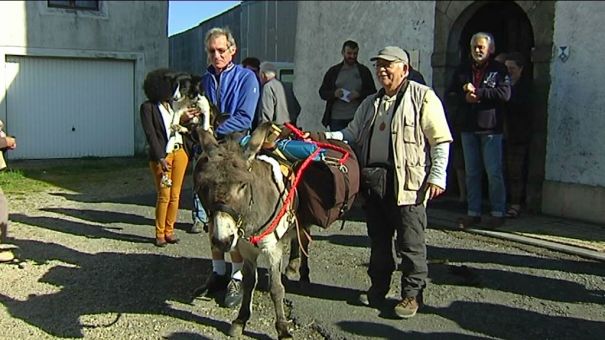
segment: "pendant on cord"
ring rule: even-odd
[[[379,130],[382,131],[384,131],[386,127],[386,126],[385,122],[382,122],[379,126]]]

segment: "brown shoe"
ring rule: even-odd
[[[416,297],[406,297],[397,304],[394,309],[395,314],[401,318],[407,319],[415,316],[419,308],[419,305]]]
[[[477,216],[468,216],[468,215],[458,219],[458,226],[460,229],[464,229],[469,228],[475,226],[481,222],[481,217]]]
[[[505,222],[505,217],[500,217],[490,216],[485,219],[485,221],[481,224],[485,227],[491,229],[495,229],[499,228],[503,226]]]
[[[179,242],[181,240],[172,235],[170,236],[166,235],[165,238],[166,242],[170,244],[175,244]]]
[[[165,239],[157,238],[156,238],[155,242],[155,246],[160,247],[164,247],[168,244],[167,243]]]

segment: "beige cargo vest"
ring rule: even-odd
[[[430,165],[430,151],[421,128],[420,119],[421,109],[425,94],[431,89],[415,82],[409,82],[401,100],[396,100],[391,126],[391,137],[396,178],[395,179],[395,191],[397,195],[397,205],[405,205],[425,203],[427,199],[426,180]],[[362,167],[367,164],[367,155],[370,144],[369,137],[381,100],[382,90],[372,99],[368,98],[360,107],[366,114],[364,127],[359,140],[361,145],[360,162]],[[373,111],[369,110],[368,105],[373,105]]]

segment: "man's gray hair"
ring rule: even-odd
[[[492,34],[484,32],[479,32],[474,34],[471,38],[470,42],[471,50],[472,48],[473,42],[474,42],[478,39],[485,39],[489,45],[489,46],[488,50],[490,54],[494,54],[495,52],[495,40]]]
[[[214,27],[207,32],[205,36],[205,47],[207,48],[210,41],[215,38],[222,35],[226,37],[228,45],[228,48],[231,49],[236,48],[236,42],[234,37],[231,31],[228,27]]]
[[[262,62],[260,66],[260,73],[264,73],[268,78],[273,78],[277,76],[277,70],[276,66],[272,63],[268,62]]]

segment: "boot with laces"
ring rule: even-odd
[[[208,278],[206,282],[201,286],[194,290],[193,295],[194,297],[203,296],[209,296],[221,291],[225,290],[229,282],[229,276],[225,275],[220,275],[215,272],[213,272]]]
[[[394,311],[397,316],[404,319],[408,319],[414,317],[419,309],[419,305],[417,297],[407,297],[398,302],[394,309]]]

